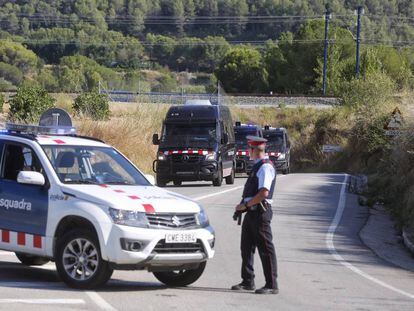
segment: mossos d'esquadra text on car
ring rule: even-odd
[[[203,273],[207,260],[214,256],[215,235],[204,209],[196,202],[176,193],[154,186],[154,177],[144,174],[129,161],[121,152],[97,139],[77,135],[69,116],[62,110],[54,108],[44,113],[38,126],[30,125],[7,124],[0,134],[0,249],[14,252],[22,263],[28,265],[40,265],[54,260],[59,276],[67,285],[77,288],[94,288],[107,282],[115,269],[140,270],[145,269],[153,273],[158,280],[170,286],[184,286],[195,282]]]

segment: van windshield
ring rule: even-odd
[[[108,147],[80,146],[68,146],[46,145],[43,148],[46,154],[61,182],[68,184],[102,184],[125,185],[138,185],[149,186],[151,185],[141,173],[124,157],[115,149]]]
[[[161,139],[161,145],[164,147],[212,147],[217,141],[217,129],[215,123],[199,124],[195,123],[191,124],[182,124],[166,123],[164,126],[164,130]]]
[[[247,140],[246,136],[250,136],[248,135],[255,136],[259,136],[259,134],[256,127],[246,127],[244,128],[235,128],[234,130],[235,134],[236,146],[239,148],[248,148]]]
[[[274,151],[278,151],[279,152],[283,151],[284,144],[283,133],[281,132],[265,132],[264,134],[264,138],[265,138],[268,140],[267,145],[267,149]]]

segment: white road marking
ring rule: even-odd
[[[239,186],[229,189],[218,192],[203,196],[199,197],[193,198],[193,200],[197,201],[205,199],[211,197],[223,194],[229,192],[237,190],[243,188],[243,186]]]
[[[73,305],[74,304],[85,304],[85,301],[82,299],[0,299],[0,304],[18,303],[29,304],[69,304]]]
[[[116,309],[101,297],[98,293],[91,291],[87,291],[85,292],[89,297],[100,309],[108,311],[117,311]]]
[[[326,244],[327,248],[333,257],[339,262],[343,265],[364,278],[371,281],[376,284],[395,292],[412,299],[414,299],[414,295],[392,286],[364,272],[345,260],[336,250],[333,241],[335,232],[341,220],[346,204],[346,190],[348,177],[346,173],[341,189],[340,196],[337,208],[336,213],[332,222],[326,235]]]

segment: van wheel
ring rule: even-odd
[[[40,266],[45,264],[49,262],[50,260],[44,257],[30,255],[16,252],[15,254],[21,263],[27,266]]]
[[[91,289],[104,284],[109,280],[113,272],[108,263],[102,259],[98,240],[95,233],[88,230],[80,229],[76,229],[70,231],[58,240],[56,249],[55,258],[56,266],[58,273],[61,278],[68,286],[79,289]]]
[[[174,186],[181,186],[182,185],[182,181],[178,180],[174,180],[173,182]]]
[[[162,179],[158,176],[157,175],[156,180],[157,186],[161,187],[165,187],[167,183],[167,181]]]
[[[198,268],[190,270],[169,271],[165,272],[153,272],[154,276],[161,282],[168,286],[175,287],[181,287],[189,285],[197,281],[201,276],[206,266],[206,262],[201,262]]]
[[[218,176],[213,181],[213,186],[221,186],[222,184],[223,178],[223,174],[221,166],[218,171]]]
[[[225,178],[226,184],[234,184],[235,178],[235,170],[233,166],[231,174]]]

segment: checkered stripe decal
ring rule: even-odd
[[[0,229],[0,243],[16,246],[22,247],[22,249],[44,249],[44,237],[39,235],[35,235],[22,232],[18,232],[2,229]]]
[[[236,154],[238,156],[249,156],[249,151],[238,150]]]
[[[203,149],[196,150],[190,149],[188,150],[170,150],[162,152],[162,151],[158,153],[161,154],[168,155],[177,154],[192,154],[205,155],[213,153],[213,150],[201,150]]]

